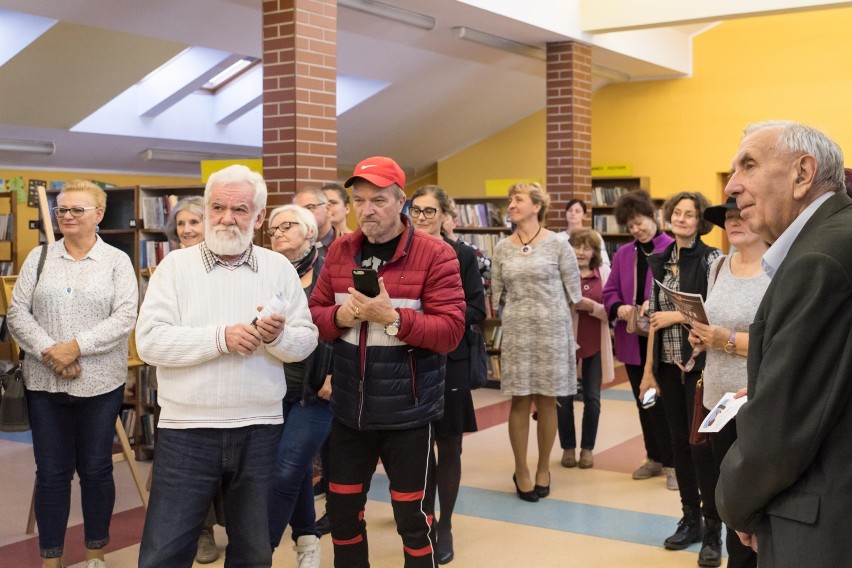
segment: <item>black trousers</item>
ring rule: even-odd
[[[700,506],[705,517],[718,520],[719,516],[715,505],[715,490],[719,471],[714,461],[711,446],[690,446],[689,441],[689,430],[691,426],[696,383],[701,376],[701,371],[682,373],[677,365],[660,362],[656,376],[669,427],[674,463],[682,505],[696,508]]]
[[[629,379],[638,411],[647,457],[652,460],[662,463],[664,467],[674,467],[669,431],[664,406],[659,403],[648,409],[642,408],[642,403],[639,396],[639,388],[643,376],[647,350],[647,338],[638,336],[641,357],[639,365],[624,364]]]
[[[432,424],[410,429],[361,431],[349,428],[334,419],[330,437],[330,452],[331,456],[327,510],[332,530],[335,568],[368,568],[369,562],[365,508],[372,477],[380,458],[389,479],[393,513],[403,545],[405,568],[433,568],[435,561],[433,549],[432,521],[434,512],[433,455],[434,432]]]

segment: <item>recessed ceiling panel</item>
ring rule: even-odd
[[[186,46],[181,44],[86,26],[59,22],[0,68],[0,123],[25,125],[50,128],[68,129],[183,50]]]

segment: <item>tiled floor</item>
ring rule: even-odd
[[[465,437],[462,486],[454,520],[455,559],[449,566],[461,568],[591,567],[595,568],[695,566],[699,544],[681,552],[666,551],[660,544],[674,530],[679,514],[678,493],[666,490],[663,477],[638,482],[629,477],[643,456],[638,420],[628,385],[621,383],[604,390],[594,469],[564,469],[559,464],[561,450],[556,443],[552,455],[552,496],[534,504],[518,500],[511,482],[513,467],[507,432],[508,399],[492,389],[474,392],[481,431]],[[24,534],[33,481],[34,467],[28,434],[0,435],[0,568],[39,568],[36,537]],[[115,472],[118,494],[107,561],[110,568],[135,568],[144,513],[126,464],[118,463]],[[371,563],[374,568],[402,567],[401,543],[394,527],[385,477],[380,469],[374,481],[366,511],[370,534]],[[75,487],[65,553],[71,566],[83,567],[82,530],[78,491]],[[274,555],[274,568],[295,567],[295,557],[287,534]],[[322,538],[323,568],[332,566],[333,551],[329,537]],[[223,528],[217,527],[217,542],[223,550],[227,540]],[[144,477],[151,464],[139,462]],[[582,414],[581,405],[576,402],[578,427]],[[222,558],[208,567],[225,566]],[[532,427],[530,448],[536,447]],[[320,513],[324,502],[317,502]]]

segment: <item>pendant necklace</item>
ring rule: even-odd
[[[523,246],[521,252],[526,255],[530,253],[532,249],[531,250],[530,244],[539,234],[543,227],[540,225],[537,231],[533,236],[533,237],[526,242],[525,243],[521,237],[520,231],[518,231],[518,237],[521,242]]]
[[[73,292],[76,286],[82,272],[79,268],[75,262],[75,267],[77,270],[73,283],[68,275],[67,264],[63,266],[66,278],[66,293],[70,296]]]

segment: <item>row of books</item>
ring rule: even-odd
[[[506,237],[502,234],[486,233],[459,233],[460,238],[468,243],[473,245],[480,249],[486,257],[493,258],[494,249],[499,241]]]
[[[500,349],[502,342],[502,336],[503,334],[501,325],[497,325],[492,328],[489,338],[486,341],[486,343],[490,348],[495,349]]]
[[[493,227],[500,227],[504,226],[500,209],[496,204],[490,203],[483,203],[457,204],[460,225],[464,227],[482,228]]]
[[[14,263],[10,261],[0,261],[0,276],[9,276],[14,274]]]
[[[5,241],[9,241],[13,240],[14,228],[15,228],[14,215],[12,214],[2,214],[0,217],[0,240]]]
[[[140,251],[140,268],[156,267],[163,259],[173,248],[172,244],[168,241],[163,241],[147,240],[141,242]]]
[[[139,371],[139,383],[137,395],[141,404],[151,406],[156,405],[156,367],[146,365]]]
[[[171,209],[178,201],[178,195],[164,195],[153,197],[142,197],[142,212],[143,227],[146,229],[164,229]]]
[[[135,444],[135,432],[137,416],[135,408],[123,408],[120,415],[121,421],[130,444]]]
[[[591,199],[592,206],[605,206],[614,205],[620,197],[629,191],[631,191],[629,188],[616,186],[614,187],[595,186],[592,188]]]
[[[615,215],[609,214],[595,214],[592,219],[592,225],[594,230],[602,234],[621,233],[627,233],[627,226],[617,224]]]

